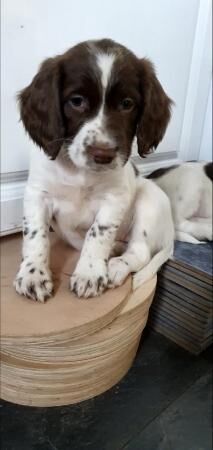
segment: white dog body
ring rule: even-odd
[[[138,272],[135,277],[134,284],[135,288],[154,275],[159,268],[173,252],[173,245],[174,233],[170,205],[167,197],[152,181],[136,175],[132,165],[129,161],[125,166],[103,173],[88,173],[82,169],[77,170],[70,162],[68,167],[62,157],[52,162],[43,152],[36,149],[32,157],[30,173],[25,195],[25,213],[31,220],[32,234],[25,234],[25,241],[27,245],[23,245],[23,253],[25,264],[22,263],[18,278],[25,279],[25,287],[22,281],[22,290],[27,293],[30,284],[36,280],[38,285],[45,278],[46,289],[37,289],[37,295],[42,301],[48,290],[52,288],[51,275],[46,269],[49,254],[48,231],[49,224],[65,240],[77,250],[81,250],[86,239],[87,243],[84,252],[71,279],[73,284],[78,283],[77,295],[96,296],[102,287],[97,291],[97,279],[101,277],[103,283],[114,288],[122,283],[130,272]],[[128,241],[126,249],[122,256],[108,259],[115,244],[121,241]],[[148,264],[154,256],[162,251],[157,267]],[[101,233],[101,227],[109,227],[108,233]],[[99,226],[94,224],[98,213],[99,219]],[[96,235],[87,232],[93,227]],[[34,230],[38,230],[35,237],[31,239]],[[38,267],[36,274],[29,271]],[[104,261],[109,259],[108,267]],[[43,216],[41,218],[41,204]],[[32,246],[29,257],[29,250]]]
[[[200,245],[204,240],[212,241],[212,180],[213,164],[205,162],[187,162],[176,166],[170,167],[166,169],[160,169],[149,175],[149,179],[153,179],[158,186],[167,194],[170,200],[175,228],[176,239],[182,241]]]
[[[129,160],[133,138],[137,135],[139,152],[141,157],[161,141],[170,117],[171,102],[163,90],[149,61],[139,59],[124,47],[109,40],[87,42],[78,45],[59,57],[45,61],[30,85],[20,95],[21,118],[30,136],[43,150],[33,152],[29,178],[24,200],[23,259],[15,281],[16,291],[36,300],[43,301],[51,295],[53,288],[49,266],[49,229],[50,225],[67,241],[82,253],[70,281],[70,289],[79,296],[89,297],[99,295],[108,287],[120,286],[129,273],[137,272],[134,283],[135,287],[147,279],[152,277],[172,253],[174,232],[170,204],[168,198],[152,181],[144,179],[139,175]],[[126,247],[121,256],[111,257],[117,241],[126,241]]]

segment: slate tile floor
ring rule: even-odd
[[[108,392],[94,399],[72,406],[49,408],[33,408],[18,406],[2,401],[0,410],[2,415],[1,424],[1,450],[212,450],[212,391],[212,349],[209,349],[200,356],[193,356],[159,334],[147,331],[143,339],[143,343],[140,347],[133,367],[122,381]]]

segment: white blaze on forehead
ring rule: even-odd
[[[113,66],[115,59],[115,55],[102,52],[98,52],[96,55],[97,66],[99,67],[101,74],[101,79],[103,90],[102,101],[98,112],[96,116],[91,119],[88,119],[82,126],[74,138],[72,142],[69,147],[68,152],[72,161],[79,167],[87,167],[87,156],[86,152],[87,146],[92,145],[98,145],[98,143],[106,144],[110,147],[115,147],[116,145],[114,138],[109,132],[106,128],[105,119],[104,107],[105,101],[105,93],[112,71]]]
[[[111,53],[112,54],[104,53],[98,53],[97,56],[97,64],[101,72],[101,78],[102,84],[104,89],[106,89],[112,70],[113,65],[115,60],[115,55]]]

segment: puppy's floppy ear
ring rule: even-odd
[[[62,139],[64,136],[64,128],[59,95],[60,73],[58,58],[53,58],[45,61],[41,66],[39,71],[32,81],[30,85],[23,90],[18,96],[20,108],[21,118],[27,131],[32,139],[38,146],[42,147],[47,154],[53,159],[55,159],[62,145]]]
[[[171,110],[172,102],[166,94],[156,76],[154,68],[151,62],[145,58],[140,61],[140,70],[141,90],[143,102],[142,112],[137,127],[137,133],[138,151],[141,157],[145,155],[158,146],[164,135],[171,115]]]

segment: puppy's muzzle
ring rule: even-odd
[[[112,162],[116,155],[116,152],[117,148],[115,147],[111,147],[107,146],[104,144],[98,144],[95,146],[89,146],[87,149],[88,154],[92,157],[95,163],[100,164],[108,164]]]

